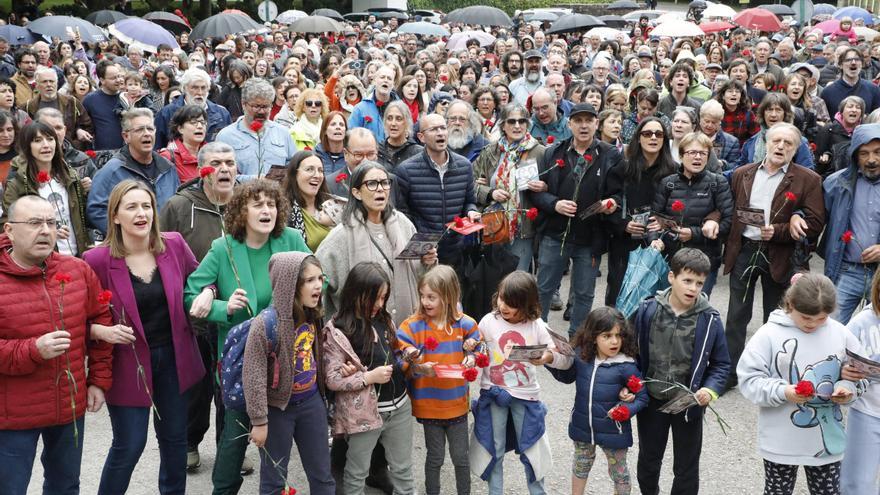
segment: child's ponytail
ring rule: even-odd
[[[830,279],[824,275],[815,273],[807,273],[797,277],[787,290],[783,299],[783,309],[787,312],[794,310],[805,315],[817,315],[821,313],[832,314],[836,308],[836,291],[834,285]]]

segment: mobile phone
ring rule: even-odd
[[[349,64],[349,67],[353,70],[361,70],[363,67],[363,61],[361,60],[355,60]]]

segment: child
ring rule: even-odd
[[[479,325],[480,333],[487,345],[487,356],[488,366],[482,371],[480,396],[474,407],[474,433],[471,438],[471,466],[474,473],[489,482],[489,494],[503,495],[503,460],[505,452],[516,449],[525,465],[529,493],[533,495],[545,494],[543,478],[550,471],[552,460],[549,441],[544,434],[546,408],[540,400],[537,367],[554,361],[555,344],[547,330],[547,325],[540,317],[540,306],[537,286],[534,276],[523,271],[514,271],[502,280],[493,299],[494,311],[484,316]],[[548,345],[542,356],[529,362],[505,360],[506,348],[515,345]],[[516,439],[516,444],[507,444],[506,438]]]
[[[276,494],[286,487],[289,455],[295,439],[312,494],[335,495],[335,483],[330,471],[327,416],[323,398],[322,346],[317,329],[321,328],[321,295],[324,278],[320,264],[314,256],[300,252],[283,252],[272,255],[269,262],[269,272],[272,288],[272,299],[277,313],[274,346],[267,341],[263,312],[255,317],[250,329],[245,349],[242,379],[247,410],[251,423],[251,440],[260,450],[261,463],[260,478],[260,494]]]
[[[153,103],[152,97],[147,90],[144,89],[144,78],[140,73],[132,71],[127,71],[124,80],[126,90],[119,93],[119,101],[116,106],[115,111],[120,117],[123,112],[132,108],[145,108],[152,109]]]
[[[880,385],[873,381],[858,401],[854,403],[847,416],[847,431],[846,454],[842,462],[841,475],[841,489],[844,494],[880,493],[880,465],[877,461],[880,456]],[[860,341],[863,347],[861,355],[875,361],[880,361],[880,272],[876,270],[871,287],[871,304],[850,320],[847,327]],[[852,367],[846,365],[844,372]]]
[[[670,427],[672,430],[675,472],[671,494],[697,494],[699,489],[699,462],[701,450],[704,407],[723,390],[730,368],[730,363],[722,320],[701,290],[711,268],[710,260],[704,253],[692,248],[682,248],[672,257],[668,279],[671,287],[642,302],[634,318],[639,351],[637,362],[645,377],[655,381],[646,383],[649,402],[639,415],[638,427],[639,445],[637,479],[643,493],[659,493],[659,478]],[[658,411],[661,406],[681,394],[681,390],[671,389],[667,383],[681,383],[692,392],[699,406],[673,415]]]
[[[846,444],[841,405],[851,402],[861,393],[861,386],[841,378],[841,365],[845,358],[847,349],[860,353],[858,339],[839,323],[828,318],[836,307],[836,290],[830,279],[820,274],[806,274],[800,276],[785,293],[782,308],[772,312],[769,319],[748,342],[737,367],[741,394],[759,406],[758,435],[758,451],[764,461],[765,493],[785,495],[793,492],[799,466],[804,466],[810,494],[839,494],[840,466]]]
[[[633,356],[637,356],[638,352],[635,339],[625,318],[618,310],[608,307],[594,309],[571,341],[577,356],[561,358],[558,367],[556,361],[547,368],[555,378],[564,383],[576,383],[576,393],[569,428],[569,436],[574,442],[574,458],[572,474],[572,495],[582,495],[586,488],[588,477],[595,459],[596,444],[600,446],[608,459],[609,475],[615,484],[614,495],[628,495],[631,491],[630,475],[627,465],[627,449],[633,445],[631,424],[629,420],[615,421],[611,419],[613,409],[620,407],[625,408],[629,417],[635,416],[648,402],[647,392],[639,387],[633,393],[628,391],[627,385],[631,376],[642,378]],[[624,398],[632,404],[621,404],[619,398]]]
[[[419,306],[417,313],[408,318],[399,326],[397,334],[399,348],[410,361],[421,356],[421,361],[410,367],[411,376],[408,384],[413,414],[423,426],[426,447],[425,480],[427,495],[440,495],[440,472],[445,456],[445,443],[449,441],[449,452],[455,469],[456,493],[466,495],[470,494],[470,477],[468,457],[468,427],[467,422],[469,391],[465,379],[435,378],[433,368],[434,364],[462,364],[467,367],[474,367],[472,351],[480,337],[476,321],[459,311],[460,289],[458,278],[454,270],[448,266],[438,265],[423,275],[418,284]]]
[[[766,91],[773,91],[777,82],[775,77],[769,71],[764,73],[755,75],[753,78],[753,88],[760,89]]]

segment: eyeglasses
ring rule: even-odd
[[[312,166],[301,168],[300,171],[309,176],[322,175],[324,174],[324,169],[318,167]]]
[[[528,124],[529,120],[525,118],[509,118],[505,120],[506,124],[510,125],[511,126],[517,126],[515,125],[525,126]]]
[[[664,136],[664,131],[660,130],[650,131],[652,130],[642,130],[639,135],[643,138],[649,138],[653,136],[653,137],[658,138],[663,138]]]
[[[393,180],[389,178],[388,179],[378,180],[368,180],[363,182],[361,186],[365,186],[370,191],[378,191],[381,185],[381,188],[386,190],[391,188]]]
[[[57,220],[53,218],[49,219],[32,218],[25,221],[7,221],[7,223],[12,224],[23,224],[27,226],[32,229],[37,229],[45,224],[48,228],[52,229],[56,228]]]
[[[190,120],[187,122],[195,126],[207,126],[207,121],[203,119],[192,119],[194,120]]]
[[[254,110],[259,111],[266,111],[270,110],[272,106],[270,105],[256,105],[248,103],[247,104],[248,106]]]
[[[156,129],[155,127],[151,126],[142,126],[134,129],[130,129],[125,132],[132,134],[155,133]]]
[[[369,159],[374,161],[378,157],[378,153],[374,150],[363,152],[356,152],[346,148],[345,151],[350,154],[354,157],[359,160]]]
[[[701,157],[706,158],[704,157],[708,157],[710,153],[708,151],[692,150],[688,150],[683,152],[683,154],[688,156],[692,158]]]
[[[315,107],[320,108],[322,105],[322,101],[311,101],[307,100],[303,102],[306,107]]]
[[[444,132],[448,131],[447,130],[447,126],[443,125],[439,126],[435,126],[431,128],[427,129],[421,132],[427,133]]]

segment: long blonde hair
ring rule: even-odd
[[[150,231],[149,251],[154,254],[164,253],[165,247],[164,241],[161,236],[158,220],[157,200],[152,190],[142,182],[131,179],[127,179],[120,182],[114,187],[109,196],[107,216],[107,236],[102,245],[109,246],[111,256],[118,258],[123,258],[129,253],[124,244],[121,225],[115,224],[113,221],[125,195],[131,191],[136,190],[144,191],[149,195],[153,211],[153,216]]]
[[[458,309],[458,303],[461,297],[461,291],[458,277],[455,271],[450,267],[446,265],[437,265],[422,276],[419,281],[418,286],[419,292],[424,286],[437,293],[441,297],[443,311],[441,315],[448,325],[451,325],[461,317],[461,313]],[[428,318],[420,299],[418,311],[423,318]]]

